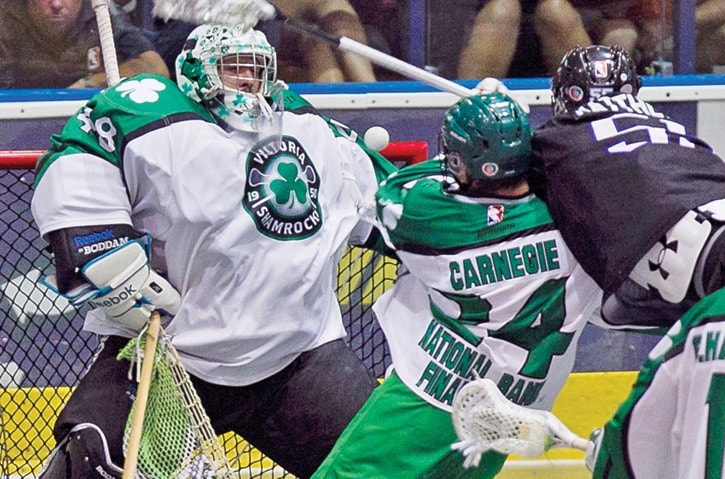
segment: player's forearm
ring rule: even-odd
[[[170,76],[168,68],[159,54],[154,51],[146,51],[136,57],[119,64],[119,71],[122,78],[130,77],[142,73],[150,73],[168,77]]]
[[[696,9],[696,25],[700,27],[711,27],[721,25],[725,20],[725,0],[708,0],[703,2],[698,2]]]

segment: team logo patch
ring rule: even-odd
[[[595,79],[604,79],[608,78],[610,74],[609,71],[609,63],[606,61],[600,60],[593,63],[593,71]]]
[[[503,221],[504,217],[504,205],[489,205],[487,212],[487,225],[489,226],[497,224]]]
[[[490,162],[486,163],[484,163],[481,168],[482,173],[487,176],[491,177],[495,176],[498,172],[499,168],[498,164]]]
[[[320,182],[319,175],[305,150],[295,138],[283,136],[280,141],[279,137],[268,138],[255,145],[248,155],[246,168],[247,176],[243,206],[253,219],[259,232],[269,237],[280,240],[294,240],[306,238],[314,234],[322,227],[322,217],[318,197]]]
[[[570,99],[576,102],[580,101],[584,98],[584,93],[581,87],[575,85],[568,88],[567,88],[566,92]]]

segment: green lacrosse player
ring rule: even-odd
[[[440,134],[439,155],[432,160],[402,168],[383,181],[376,196],[378,218],[387,241],[403,263],[396,284],[375,303],[374,310],[386,336],[393,360],[393,369],[348,426],[314,478],[492,478],[501,470],[506,457],[495,452],[462,454],[451,447],[457,440],[451,418],[452,404],[457,392],[475,377],[490,378],[511,402],[533,408],[549,410],[572,368],[579,335],[600,299],[600,290],[579,265],[563,241],[543,201],[531,193],[527,182],[531,132],[529,119],[519,104],[500,91],[461,99],[446,112]]]

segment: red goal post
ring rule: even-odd
[[[0,150],[0,170],[19,169],[33,169],[38,158],[44,151],[42,150]]]
[[[389,143],[380,153],[392,162],[400,166],[406,164],[414,164],[428,159],[428,144],[424,141],[400,141]],[[33,169],[38,157],[45,151],[41,150],[0,150],[0,169],[4,170],[11,169]]]
[[[40,277],[52,273],[52,261],[45,244],[39,236],[30,211],[35,165],[43,150],[0,150],[0,299],[0,479],[36,476],[55,444],[50,431],[59,411],[91,359],[97,344],[96,337],[82,331],[84,309],[79,311],[38,284]],[[350,248],[338,265],[338,295],[350,344],[377,377],[382,377],[391,360],[384,337],[373,317],[371,308],[373,301],[394,282],[398,266],[393,260],[367,250]],[[238,436],[232,434],[223,436],[225,446],[240,477],[291,478],[288,474]],[[399,166],[424,161],[428,154],[427,141],[391,142],[381,153]]]
[[[401,141],[389,143],[380,153],[399,167],[408,164],[418,163],[428,159],[428,144],[424,141]]]

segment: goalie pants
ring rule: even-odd
[[[502,469],[506,456],[493,452],[483,454],[479,467],[464,469],[462,453],[451,449],[451,445],[458,440],[453,427],[451,414],[428,403],[413,392],[393,372],[372,394],[370,398],[345,430],[330,454],[312,479],[359,479],[363,478],[388,479],[410,478],[425,479],[491,479]]]
[[[377,385],[377,381],[349,347],[340,339],[301,354],[292,364],[273,376],[252,385],[241,387],[222,386],[208,383],[192,376],[192,380],[217,435],[233,430],[299,479],[309,477],[328,454],[337,438]],[[54,437],[59,444],[76,424],[93,423],[102,430],[107,440],[112,462],[120,467],[123,465],[122,438],[137,384],[128,380],[129,362],[115,359],[119,351],[129,339],[110,336],[102,341],[97,357],[72,394],[54,426]]]

